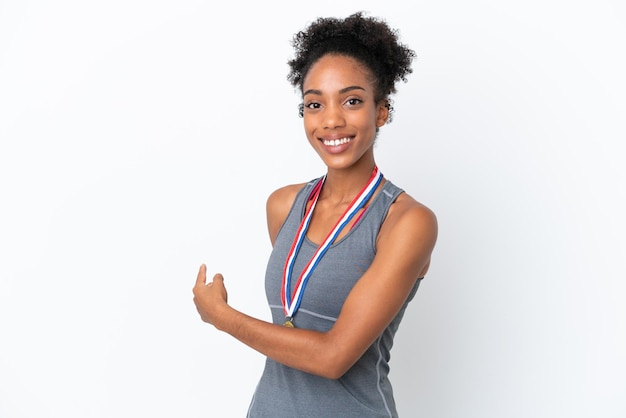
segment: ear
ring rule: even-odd
[[[383,126],[383,125],[387,123],[389,116],[389,103],[388,99],[384,99],[379,102],[377,109],[376,126],[379,128]]]

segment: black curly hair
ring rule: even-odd
[[[295,57],[287,62],[291,70],[287,77],[291,84],[302,92],[303,81],[312,65],[323,56],[330,53],[352,57],[366,66],[372,73],[376,84],[375,101],[387,100],[387,105],[392,112],[388,96],[396,91],[396,82],[401,81],[406,82],[408,74],[412,73],[411,64],[416,55],[414,51],[399,42],[398,31],[389,27],[385,21],[379,18],[364,16],[364,12],[357,12],[343,19],[330,17],[317,19],[304,30],[297,32],[292,39],[292,45],[295,51]]]

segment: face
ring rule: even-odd
[[[327,166],[331,169],[346,169],[358,164],[374,164],[373,147],[377,129],[387,121],[388,111],[383,102],[376,104],[374,96],[374,85],[370,72],[361,64],[352,58],[336,55],[325,55],[312,65],[303,81],[304,127],[308,140]]]

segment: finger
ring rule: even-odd
[[[204,285],[206,282],[206,265],[204,264],[203,263],[200,267],[197,278],[196,283],[196,285]]]
[[[213,278],[213,282],[215,282],[217,280],[221,281],[222,283],[224,282],[224,278],[222,274],[218,273],[216,274],[215,274]]]

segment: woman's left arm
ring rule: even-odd
[[[391,208],[378,236],[376,255],[371,265],[350,292],[333,327],[327,333],[295,328],[289,328],[256,319],[234,309],[227,304],[227,295],[221,274],[215,275],[211,283],[206,284],[206,267],[201,267],[193,290],[195,304],[203,320],[228,333],[263,354],[285,365],[328,378],[339,378],[353,365],[389,324],[401,308],[417,279],[426,273],[437,236],[437,221],[435,215],[427,208],[406,195],[401,195]]]

